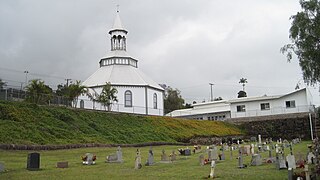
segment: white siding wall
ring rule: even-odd
[[[231,103],[231,117],[234,118],[239,117],[260,116],[267,115],[282,114],[291,113],[304,112],[308,112],[310,103],[309,105],[307,98],[307,94],[305,90],[304,90],[294,93],[290,94],[277,99],[273,99],[260,101],[240,102]],[[261,110],[260,104],[262,103],[269,103],[270,105],[270,110]],[[286,101],[295,101],[295,107],[293,108],[286,108]],[[239,106],[240,105],[245,105],[246,112],[237,112],[237,106]]]
[[[146,114],[146,109],[145,105],[146,101],[145,98],[145,94],[146,88],[144,87],[121,86],[120,86],[112,86],[117,89],[118,93],[117,94],[118,103],[114,103],[111,110],[117,112],[135,113],[138,114]],[[163,93],[160,91],[149,88],[147,88],[148,98],[148,114],[151,115],[163,115]],[[84,102],[84,108],[86,109],[105,110],[104,106],[97,102],[93,103],[87,96],[81,96],[79,97],[79,101],[76,107],[80,108],[80,101],[83,100]],[[125,107],[125,91],[126,91],[129,90],[132,92],[132,107]],[[156,109],[153,108],[153,94],[156,93],[157,95],[158,104],[158,108]],[[95,88],[95,90],[98,94],[101,93],[102,88]]]

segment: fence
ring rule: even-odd
[[[29,94],[25,91],[12,88],[8,88],[10,89],[1,89],[0,92],[0,100],[15,101],[21,101],[30,100],[34,102],[38,102],[38,103],[43,105],[60,106],[67,106],[72,107],[73,105],[77,107],[81,107],[80,106],[81,101],[88,102],[86,103],[90,102],[94,105],[84,107],[84,109],[98,110],[102,111],[106,111],[107,108],[105,107],[100,103],[88,100],[89,99],[78,99],[77,104],[75,104],[66,97],[62,96],[58,96],[58,95],[54,93],[50,94]],[[148,107],[148,108],[141,106],[137,106],[127,107],[123,104],[119,103],[114,103],[111,108],[112,113],[113,112],[118,112],[138,114],[144,114],[153,115],[157,115],[162,116],[164,112],[163,109],[156,109]]]

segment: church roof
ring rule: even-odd
[[[113,31],[117,30],[121,30],[127,32],[123,26],[119,15],[119,12],[116,13],[116,18],[115,18],[113,26],[109,32],[109,34]]]
[[[110,85],[139,86],[149,86],[163,91],[163,88],[147,76],[137,68],[133,67],[134,66],[120,65],[112,65],[110,66],[105,66],[101,67],[93,74],[86,80],[83,83],[83,85],[88,87],[101,86],[106,84],[106,82],[110,82],[112,84]]]

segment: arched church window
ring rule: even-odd
[[[153,98],[153,105],[154,109],[157,109],[157,95],[158,94],[154,93]]]
[[[84,106],[84,100],[81,100],[80,103],[80,108],[82,108],[83,110]]]
[[[125,91],[125,107],[132,107],[132,92],[130,90],[126,90],[128,91]]]

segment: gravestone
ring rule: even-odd
[[[250,147],[251,149],[250,145],[243,145],[245,146],[241,147],[242,149],[242,154],[245,155],[243,154],[250,155]]]
[[[118,146],[116,154],[112,154],[106,157],[106,162],[109,163],[121,163],[123,162],[122,155],[121,147],[119,146]]]
[[[154,164],[154,156],[153,152],[152,147],[150,147],[148,155],[148,157],[147,161],[145,165],[148,166],[150,166]]]
[[[68,161],[64,161],[66,162],[57,162],[57,168],[68,168]]]
[[[230,150],[230,158],[232,161],[233,157],[233,147],[231,145]]]
[[[169,161],[168,156],[166,154],[164,149],[162,150],[161,161]]]
[[[40,154],[38,153],[30,153],[29,155],[28,153],[27,165],[27,169],[30,170],[39,170],[40,166]]]
[[[243,163],[243,158],[241,149],[239,149],[239,153],[238,162],[238,168],[245,168],[246,167]]]
[[[191,150],[187,148],[186,150],[185,148],[185,156],[190,156],[191,154]]]
[[[212,151],[211,154],[212,152],[211,156],[211,160],[218,160],[218,151],[216,145],[215,147],[213,147]]]
[[[141,156],[140,151],[138,148],[136,152],[135,163],[135,169],[141,169],[142,167],[141,160]]]
[[[310,174],[308,166],[309,165],[305,165],[304,171],[305,173],[305,178],[306,176],[305,180],[310,180],[311,178],[310,179]]]
[[[268,152],[269,154],[267,160],[266,158],[266,163],[273,163],[274,162],[274,158],[272,156],[272,152],[270,149]]]
[[[3,173],[5,169],[4,164],[0,162],[0,174],[2,171]]]
[[[286,162],[283,154],[277,154],[276,161],[276,166],[278,170],[283,169],[287,169]]]
[[[293,180],[293,172],[292,168],[288,168],[288,180]]]
[[[170,161],[176,161],[176,154],[174,150],[173,150],[171,154],[170,155]]]
[[[261,135],[259,133],[258,138],[258,143],[261,144],[262,143],[261,139]]]
[[[259,154],[255,154],[253,155],[252,156],[251,165],[254,166],[258,166],[262,164],[262,162],[261,155]]]
[[[95,164],[96,156],[90,153],[86,153],[84,157],[82,157],[83,163],[83,165],[94,165]]]
[[[208,160],[211,161],[212,159],[212,149],[208,149]]]
[[[310,164],[314,164],[315,162],[314,163],[315,158],[315,154],[314,156],[313,152],[309,152],[307,156],[307,163]]]
[[[201,166],[205,165],[204,155],[202,153],[199,157],[199,162]]]
[[[215,177],[215,173],[214,173],[216,165],[214,160],[213,162],[212,160],[211,165],[211,169],[210,173],[208,177],[210,178],[214,178]]]
[[[294,155],[290,154],[288,154],[286,158],[288,164],[288,168],[295,169],[296,169],[296,164]]]
[[[251,144],[250,149],[250,153],[253,154],[254,154],[254,144]]]
[[[220,160],[224,161],[225,159],[225,155],[223,150],[220,156],[219,154]]]
[[[305,162],[303,158],[302,159],[302,154],[299,152],[298,154],[299,158],[296,163],[296,165],[300,168],[304,167],[305,166]]]

